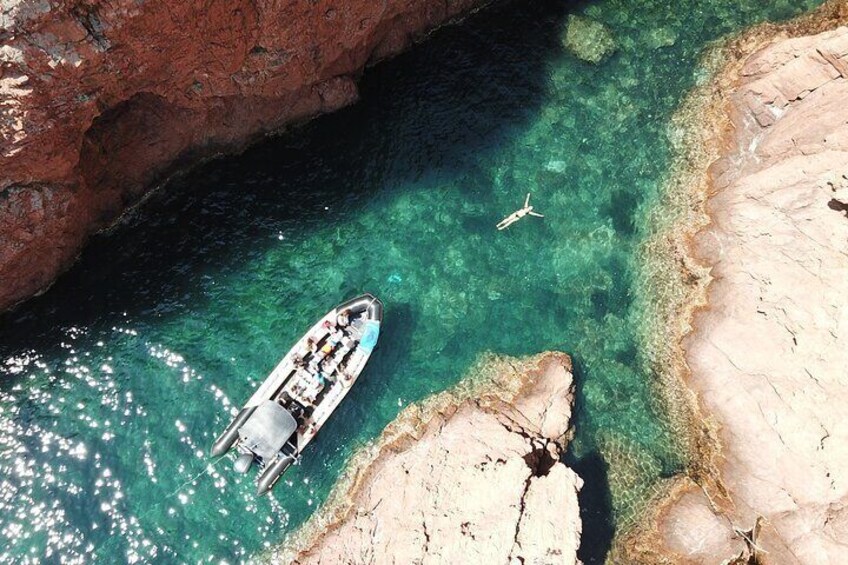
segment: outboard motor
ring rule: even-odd
[[[249,469],[252,463],[254,458],[253,454],[249,453],[242,453],[236,460],[233,467],[236,472],[240,474],[245,474]]]

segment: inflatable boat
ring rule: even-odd
[[[371,355],[379,337],[383,306],[372,294],[364,294],[337,306],[317,322],[297,343],[271,373],[214,443],[211,452],[215,458],[234,448],[238,451],[233,468],[239,473],[246,473],[254,465],[258,466],[257,495],[261,496],[271,490],[279,478],[299,457],[346,395],[361,373]]]

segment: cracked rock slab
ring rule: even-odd
[[[677,553],[680,562],[713,563],[752,551],[741,534],[760,520],[757,555],[767,563],[846,563],[848,550],[848,388],[848,218],[834,202],[848,183],[848,82],[844,72],[848,63],[848,28],[840,27],[814,35],[776,40],[746,59],[725,96],[727,115],[717,119],[733,123],[724,140],[722,157],[711,168],[714,193],[708,204],[712,223],[696,237],[696,252],[711,268],[710,306],[694,318],[695,330],[684,343],[691,374],[690,382],[706,412],[718,422],[722,457],[718,470],[731,502],[713,508],[700,490],[691,487],[666,509],[659,527],[668,548]]]
[[[569,434],[573,386],[570,359],[565,354],[550,353],[523,361],[492,357],[475,370],[488,375],[405,409],[371,448],[358,456],[324,508],[310,520],[287,546],[273,554],[273,561],[304,564],[331,563],[491,563],[576,564],[581,528],[577,495],[583,481],[559,460]]]

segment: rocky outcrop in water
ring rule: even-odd
[[[599,64],[612,55],[618,48],[613,34],[607,27],[600,23],[588,18],[571,14],[568,19],[567,25],[562,40],[563,46],[580,59],[591,64]]]
[[[272,557],[276,563],[326,563],[575,563],[581,528],[577,494],[583,481],[559,460],[567,442],[574,390],[569,357],[551,352],[529,360],[492,359],[472,371],[472,379],[451,390],[405,409],[373,446],[358,455],[323,509],[313,516],[291,542]]]
[[[848,220],[845,213],[848,192],[848,28],[836,26],[848,21],[844,3],[833,3],[817,15],[784,27],[763,27],[732,43],[726,51],[737,56],[715,82],[716,113],[702,112],[720,158],[710,166],[708,210],[712,222],[694,240],[695,255],[710,267],[709,307],[696,314],[693,332],[684,343],[691,387],[697,394],[702,408],[715,422],[720,454],[714,463],[718,489],[691,484],[680,489],[660,513],[656,538],[669,562],[716,563],[725,559],[740,563],[842,563],[848,555],[848,383],[848,292]]]
[[[399,52],[435,27],[485,2],[481,0],[451,0],[434,4],[425,0],[284,2],[242,0],[201,2],[137,1],[126,0],[53,3],[42,0],[3,0],[0,4],[0,294],[0,311],[44,288],[73,261],[89,234],[110,224],[149,189],[179,167],[215,153],[237,150],[262,134],[350,103],[357,98],[356,79],[366,65]]]

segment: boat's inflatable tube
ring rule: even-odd
[[[267,466],[259,477],[257,483],[257,496],[261,496],[270,491],[279,478],[295,460],[294,456],[290,455],[286,455],[276,459]]]
[[[341,312],[348,309],[352,314],[366,313],[367,319],[371,320],[382,321],[383,309],[383,305],[381,301],[368,292],[364,294],[346,302],[337,307],[337,311]]]
[[[247,421],[256,409],[256,406],[243,408],[212,446],[211,454],[214,458],[222,455],[228,451],[238,437],[239,428]]]
[[[383,305],[381,301],[375,298],[371,302],[368,307],[368,315],[369,319],[378,321],[382,321],[383,311]]]

